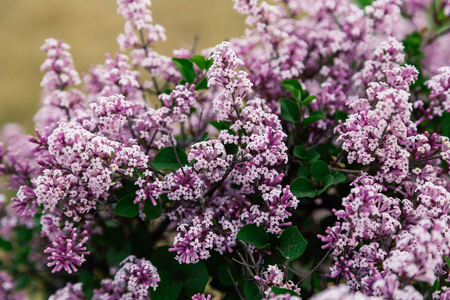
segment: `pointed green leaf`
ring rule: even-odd
[[[205,132],[195,143],[202,142],[206,140],[207,140],[208,136],[209,136],[209,132]]]
[[[325,115],[323,111],[314,111],[312,112],[311,112],[310,116],[303,119],[303,126],[306,127],[311,124],[317,121],[325,118]]]
[[[306,106],[310,104],[313,100],[317,98],[316,96],[312,95],[311,95],[307,97],[302,101],[301,100],[301,105],[305,107]]]
[[[193,63],[190,60],[182,58],[172,58],[175,67],[178,69],[185,80],[190,83],[193,83],[195,76],[195,72],[193,67]]]
[[[291,79],[293,80],[284,80],[281,85],[292,93],[295,99],[300,100],[301,98],[301,93],[303,90],[303,89],[299,81],[295,79]]]
[[[212,65],[213,65],[214,61],[212,58],[208,58],[210,59],[206,60],[206,70],[209,70]]]
[[[297,123],[300,121],[300,117],[299,106],[294,100],[285,98],[283,98],[279,100],[281,110],[281,114],[284,119],[290,122]]]
[[[200,55],[195,55],[190,57],[190,60],[196,64],[201,70],[205,70],[207,65],[206,58],[204,56]]]
[[[207,84],[207,80],[206,77],[204,77],[196,84],[194,89],[197,90],[207,90],[208,88]]]

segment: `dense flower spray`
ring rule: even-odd
[[[201,51],[202,56],[183,48],[173,51],[173,58],[157,53],[154,43],[166,40],[164,27],[153,23],[149,0],[117,0],[117,12],[125,18],[125,28],[117,39],[121,53],[106,54],[104,64],[93,65],[83,77],[77,72],[66,42],[48,38],[41,49],[48,55],[40,69],[44,72],[41,108],[35,116],[36,135],[27,137],[19,126],[8,125],[1,131],[0,174],[3,178],[0,193],[0,298],[25,299],[25,295],[38,289],[50,299],[181,299],[208,300],[224,296],[228,299],[449,299],[450,215],[450,73],[448,49],[439,45],[447,39],[450,26],[450,1],[385,0],[365,1],[335,0],[233,0],[235,11],[246,16],[246,34]]]

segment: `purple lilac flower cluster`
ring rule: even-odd
[[[175,238],[173,251],[177,251],[179,262],[193,263],[210,257],[209,249],[214,249],[220,253],[231,252],[236,243],[236,234],[245,224],[254,224],[265,227],[269,232],[280,235],[283,227],[291,225],[285,220],[292,215],[287,209],[297,207],[298,201],[289,190],[288,186],[284,188],[279,184],[285,175],[276,170],[287,161],[286,146],[283,141],[285,134],[282,129],[279,119],[266,104],[264,100],[256,98],[247,102],[247,106],[241,110],[242,98],[250,87],[245,72],[239,72],[240,75],[228,75],[236,73],[235,69],[241,62],[226,42],[214,48],[211,56],[214,60],[209,76],[209,85],[224,87],[213,101],[213,105],[220,118],[233,122],[228,130],[221,130],[217,139],[193,144],[188,159],[194,167],[185,167],[166,176],[162,189],[170,190],[167,195],[169,200],[182,201],[170,216],[174,219],[179,219],[183,222],[178,228],[179,233]],[[265,208],[253,204],[246,199],[245,195],[253,195],[258,193],[265,203]],[[236,154],[227,154],[226,146],[236,147]],[[233,185],[241,187],[233,190]]]
[[[333,249],[334,264],[331,268],[331,276],[344,279],[351,288],[367,295],[380,296],[387,299],[423,299],[423,295],[412,285],[418,280],[431,285],[446,273],[447,264],[445,258],[449,256],[448,223],[447,203],[449,198],[447,170],[441,168],[439,158],[445,159],[447,138],[432,134],[419,132],[418,127],[421,122],[445,111],[445,91],[447,87],[444,68],[442,73],[431,78],[426,84],[432,90],[427,110],[416,122],[412,120],[413,109],[424,112],[424,101],[412,104],[410,86],[417,77],[417,70],[409,65],[402,66],[403,46],[392,37],[387,44],[381,44],[374,53],[376,61],[366,61],[361,78],[367,79],[366,99],[350,100],[348,104],[355,111],[337,130],[343,143],[343,148],[348,154],[349,163],[356,161],[366,166],[353,183],[353,190],[342,201],[343,209],[333,211],[338,220],[334,226],[328,228],[325,235],[318,235],[326,244],[322,247]],[[445,296],[445,290],[436,292],[437,298]],[[388,57],[380,60],[379,52]]]
[[[158,54],[153,43],[166,40],[164,27],[153,23],[149,0],[117,0],[117,12],[125,18],[125,29],[117,39],[121,53],[107,54],[103,64],[95,65],[81,77],[76,70],[67,43],[49,38],[41,48],[48,55],[42,66],[42,106],[35,117],[36,135],[28,138],[18,126],[5,126],[0,145],[0,175],[6,179],[4,187],[18,192],[10,201],[2,184],[0,192],[0,255],[6,258],[0,273],[0,298],[25,299],[25,294],[15,291],[12,277],[26,271],[29,278],[44,278],[43,282],[54,294],[49,299],[149,299],[165,293],[175,299],[209,300],[216,291],[238,298],[281,299],[389,299],[449,299],[448,281],[450,249],[450,140],[450,73],[448,49],[438,44],[447,40],[450,26],[450,1],[382,0],[353,2],[348,0],[234,0],[234,10],[247,16],[245,35],[202,51],[203,57],[183,48],[173,52],[173,58]],[[329,250],[323,259],[317,258],[320,247]],[[30,254],[19,251],[11,253],[27,244]]]
[[[16,286],[16,284],[11,276],[5,271],[1,271],[0,274],[0,296],[2,299],[21,300],[26,300],[28,299],[23,292],[16,293],[14,290]]]
[[[158,282],[160,282],[160,278],[155,267],[151,263],[150,261],[143,259],[138,259],[134,256],[129,256],[121,263],[122,267],[116,272],[114,279],[103,279],[101,283],[101,288],[94,290],[92,298],[94,300],[109,299],[119,299],[123,300],[128,299],[132,299],[141,300],[150,299],[149,291],[149,287],[156,289]],[[82,284],[78,283],[74,284],[68,283],[65,287],[58,290],[54,295],[50,296],[50,300],[67,299],[82,300],[87,298],[82,288]]]

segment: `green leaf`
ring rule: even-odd
[[[316,196],[316,192],[317,192],[315,187],[311,180],[310,180],[306,178],[300,177],[296,179],[295,179],[290,186],[290,190],[294,196],[301,198],[304,197],[308,197],[312,198]]]
[[[339,120],[343,122],[347,119],[348,115],[349,114],[343,111],[336,110],[335,113],[335,118],[338,122]]]
[[[33,235],[33,231],[27,228],[23,227],[20,227],[16,229],[16,231],[17,237],[20,244],[25,244],[29,242],[32,239]]]
[[[208,88],[207,81],[206,77],[204,77],[196,84],[194,89],[197,90],[207,90]]]
[[[227,129],[228,130],[230,128],[231,124],[231,122],[221,121],[210,121],[210,124],[215,127],[218,131]]]
[[[310,168],[307,166],[300,166],[297,170],[297,175],[300,177],[308,177],[310,174]]]
[[[299,106],[294,100],[285,98],[283,98],[279,100],[281,110],[281,114],[284,119],[290,122],[297,123],[300,121],[300,117]]]
[[[345,181],[346,181],[346,176],[344,174],[340,173],[335,173],[337,174],[333,174],[334,180],[334,184],[336,185]]]
[[[163,149],[157,153],[151,164],[156,170],[176,170],[180,168],[180,166],[175,155],[174,148],[170,146]],[[186,153],[177,147],[176,149],[177,154],[182,166],[183,166],[188,164],[187,157]]]
[[[313,123],[317,121],[325,118],[325,115],[323,111],[312,111],[309,117],[303,119],[303,126],[306,127]]]
[[[285,229],[281,235],[279,240],[280,242],[280,246],[276,248],[279,250],[283,257],[288,258],[292,261],[298,258],[303,254],[305,250],[307,245],[306,241],[298,230],[296,226],[292,226]]]
[[[327,188],[334,184],[334,177],[332,175],[328,175],[324,177],[322,181],[322,189],[318,190],[318,195],[322,194]]]
[[[293,94],[295,99],[300,100],[301,100],[301,96],[303,91],[303,89],[299,81],[295,79],[291,79],[293,80],[285,80],[282,82],[282,86],[288,90]]]
[[[356,0],[356,3],[360,5],[360,7],[364,8],[366,6],[371,5],[372,1],[373,0]]]
[[[285,288],[281,288],[276,286],[273,286],[271,290],[275,295],[283,295],[287,294],[295,296],[298,296],[298,294],[291,290]]]
[[[209,279],[208,271],[205,264],[201,261],[195,264],[179,264],[175,259],[176,252],[169,252],[169,247],[163,246],[154,250],[150,258],[154,266],[160,270],[164,270],[169,276],[168,283],[173,285],[179,281],[184,282],[184,293],[186,297],[182,297],[182,299],[187,299],[186,296],[190,299],[192,295],[203,292]],[[161,282],[164,283],[162,276],[161,277]],[[163,299],[170,299],[168,298],[160,298]],[[151,298],[153,300],[153,293]]]
[[[206,132],[198,139],[197,140],[195,143],[203,142],[203,141],[207,140],[208,136],[209,136],[209,132]]]
[[[312,95],[311,95],[307,97],[302,101],[301,100],[301,104],[304,108],[305,107],[310,104],[313,100],[317,98],[316,96]]]
[[[227,154],[233,154],[231,155],[237,154],[238,150],[239,150],[239,146],[235,144],[225,144],[224,146]]]
[[[174,277],[180,273],[180,264],[175,260],[176,252],[169,252],[169,246],[162,246],[155,249],[152,253],[150,259],[153,265],[159,270],[163,270],[167,272]]]
[[[12,245],[10,241],[4,240],[4,239],[0,237],[0,248],[5,250],[7,251],[12,250]]]
[[[106,256],[107,260],[110,265],[117,265],[121,262],[127,257],[131,254],[132,244],[128,241],[124,243],[123,242],[120,249],[114,247],[108,250],[106,254]]]
[[[187,297],[191,298],[195,294],[199,293],[203,293],[207,283],[209,279],[209,275],[206,266],[203,262],[199,262],[195,264],[185,264],[180,266],[180,270],[184,277],[185,278],[184,283],[184,292]]]
[[[213,59],[209,58],[206,62],[206,70],[209,70],[212,65],[213,65],[214,61]]]
[[[116,215],[120,216],[129,217],[133,217],[137,216],[139,212],[139,208],[138,204],[134,204],[133,202],[136,197],[135,195],[128,195],[120,199],[116,205],[115,210]]]
[[[246,243],[250,243],[251,244],[257,248],[260,249],[264,248],[269,245],[269,238],[267,233],[263,227],[259,227],[254,224],[247,224],[241,228],[237,235],[237,239],[238,239]]]
[[[302,146],[296,146],[293,151],[293,154],[297,157],[303,159],[309,158],[308,157],[308,151]]]
[[[195,55],[191,57],[190,56],[190,60],[196,64],[201,70],[208,70],[212,65],[214,61],[213,59],[207,59],[203,56],[199,55]]]
[[[319,181],[323,180],[324,177],[328,175],[329,175],[329,169],[328,164],[323,161],[319,160],[318,160],[314,162],[311,167],[311,173],[314,178]]]
[[[239,273],[235,266],[229,263],[225,263],[225,264],[220,265],[218,272],[218,278],[221,284],[225,286],[233,287],[235,284],[229,274],[228,270],[230,270],[234,280],[239,277]]]
[[[19,292],[20,290],[24,289],[32,282],[30,277],[25,275],[20,275],[15,278],[16,285],[14,289],[15,292]],[[14,297],[8,297],[5,299],[14,299]],[[18,298],[20,298],[19,296]]]
[[[155,199],[156,205],[155,207],[153,204],[152,204],[150,199],[147,199],[147,200],[144,205],[143,211],[148,219],[156,219],[160,217],[162,213],[162,209],[160,201],[157,199]]]
[[[178,69],[185,80],[190,83],[193,83],[195,76],[195,72],[193,67],[193,63],[190,60],[182,58],[172,58],[172,60],[176,68]]]
[[[311,164],[320,158],[320,154],[316,151],[312,150],[313,151],[309,151],[308,158],[307,157],[307,162]]]
[[[85,271],[84,271],[80,273],[78,281],[82,283],[82,290],[89,300],[90,299],[91,299],[93,294],[93,290],[95,287],[94,281],[92,273]]]
[[[248,280],[250,281],[246,281],[244,287],[244,294],[247,300],[260,300],[262,299],[262,295],[260,293],[258,288],[256,284],[253,280]]]
[[[190,60],[196,64],[201,70],[205,70],[207,65],[207,62],[205,57],[201,55],[195,55],[190,57]]]
[[[150,289],[151,297],[152,300],[176,300],[181,292],[183,285],[180,281],[173,281],[170,275],[165,271],[157,269],[161,279],[156,290]]]

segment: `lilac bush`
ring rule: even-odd
[[[125,18],[124,32],[117,35],[120,53],[106,54],[105,63],[92,66],[86,75],[77,73],[68,45],[61,40],[47,39],[41,49],[48,55],[41,67],[43,73],[41,107],[34,117],[36,133],[28,137],[19,125],[6,125],[1,131],[0,158],[1,189],[0,200],[0,299],[28,299],[37,293],[51,299],[352,299],[449,299],[450,239],[450,51],[444,46],[450,37],[450,1],[438,0],[280,0],[276,1],[234,0],[235,11],[246,16],[246,34],[197,53],[184,48],[174,50],[172,58],[157,53],[155,43],[167,40],[163,26],[153,23],[149,0],[117,0],[117,12]]]

